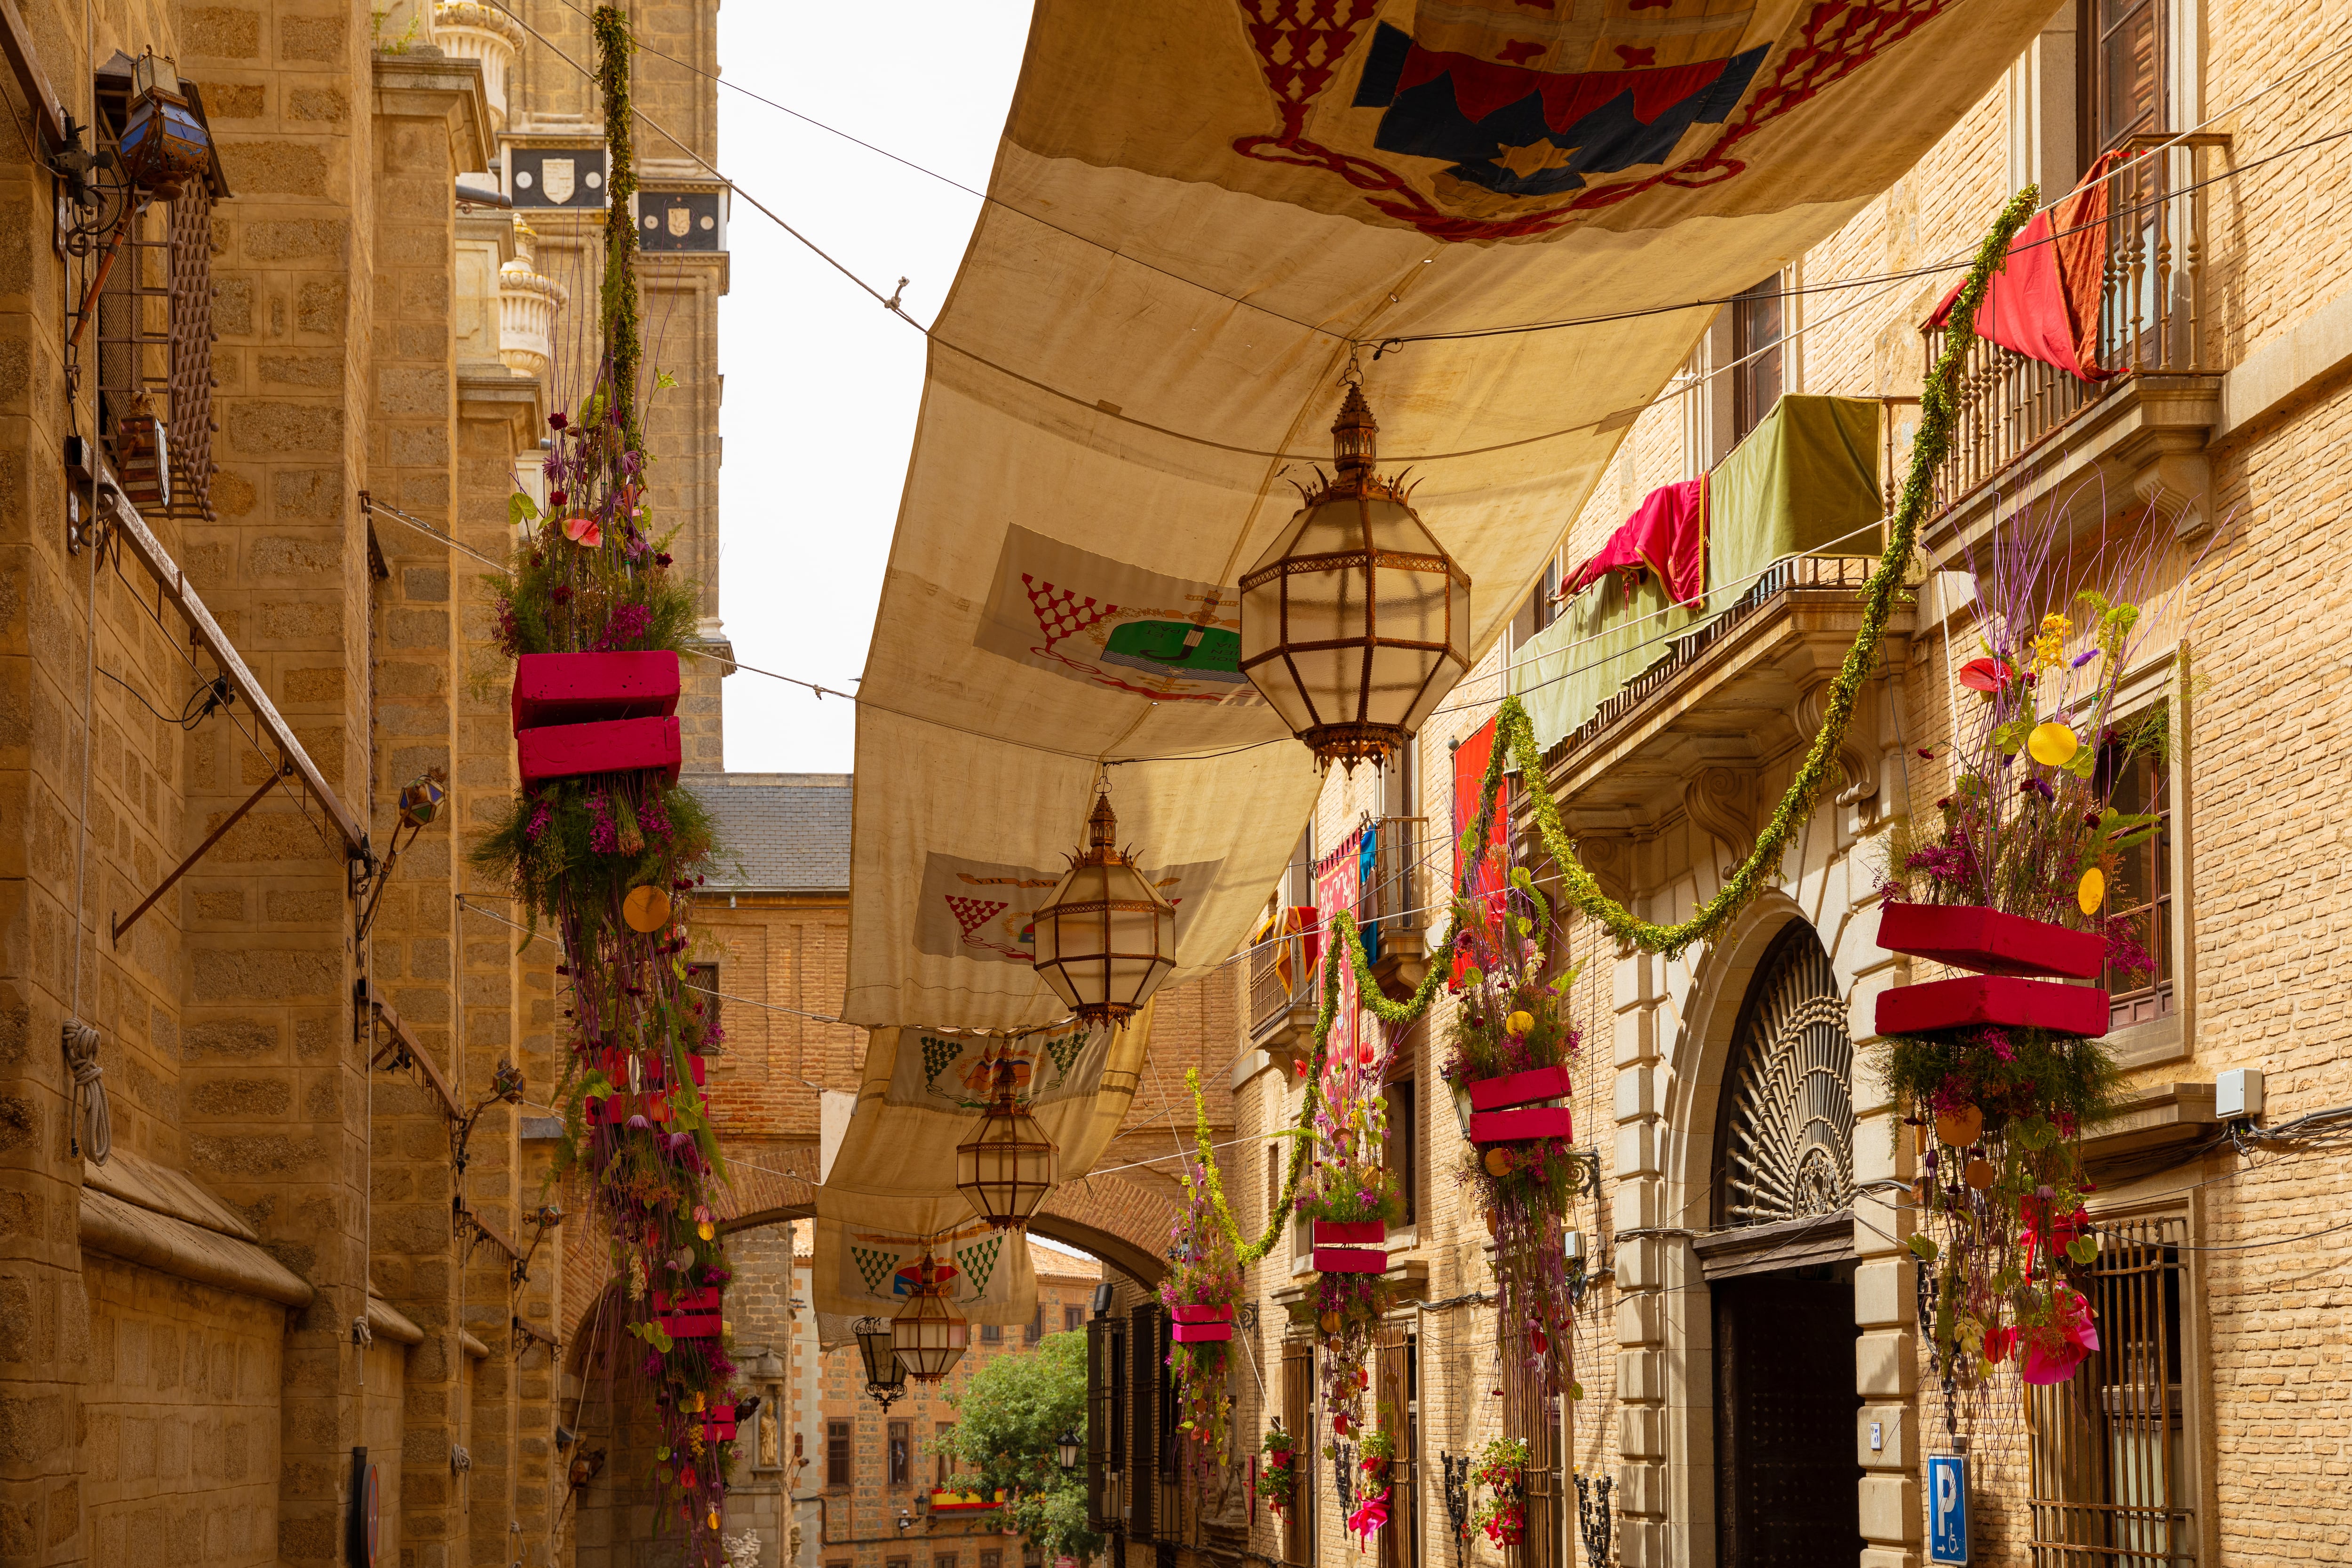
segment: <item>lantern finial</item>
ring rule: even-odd
[[[1100,793],[1088,820],[1088,847],[1085,862],[1091,864],[1107,864],[1116,853],[1116,837],[1117,821],[1106,790]]]
[[[1377,423],[1362,393],[1360,382],[1350,382],[1341,409],[1332,427],[1339,483],[1370,475],[1376,460]]]

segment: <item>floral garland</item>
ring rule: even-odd
[[[1297,1452],[1294,1436],[1283,1429],[1277,1417],[1265,1435],[1261,1446],[1265,1459],[1255,1483],[1256,1496],[1279,1517],[1286,1516],[1296,1501],[1298,1475]]]
[[[1498,1547],[1512,1547],[1520,1543],[1525,1529],[1525,1472],[1531,1460],[1528,1445],[1522,1437],[1504,1436],[1490,1441],[1481,1452],[1470,1474],[1470,1484],[1486,1494],[1471,1514],[1469,1526],[1484,1531],[1490,1543]]]
[[[1388,1523],[1395,1447],[1391,1426],[1392,1413],[1382,1405],[1378,1423],[1365,1436],[1355,1459],[1360,1476],[1354,1491],[1358,1502],[1344,1522],[1347,1529],[1364,1547]]]
[[[690,1562],[716,1563],[735,1407],[735,1369],[725,1351],[716,1294],[731,1278],[711,1206],[724,1168],[697,1072],[723,1033],[687,983],[688,921],[716,850],[709,816],[695,795],[651,769],[587,774],[543,783],[509,803],[468,850],[475,867],[512,888],[533,932],[545,921],[560,938],[562,1016],[570,1047],[555,1099],[564,1116],[554,1174],[584,1172],[627,1307],[624,1330],[645,1346],[635,1372],[651,1390],[660,1428],[652,1477],[662,1510],[688,1526]],[[604,304],[604,356],[594,386],[575,415],[551,413],[546,508],[520,494],[510,500],[514,521],[528,532],[496,579],[496,641],[506,655],[682,650],[694,627],[696,589],[676,576],[665,537],[654,534],[635,382],[638,360],[633,231],[620,224]],[[593,18],[618,204],[629,156],[627,32],[618,11],[602,6]]]
[[[1222,1312],[1229,1324],[1242,1295],[1243,1277],[1230,1237],[1213,1222],[1206,1183],[1199,1167],[1189,1164],[1179,1175],[1187,1207],[1171,1230],[1171,1266],[1160,1287],[1160,1299],[1172,1314],[1194,1308]],[[1168,1360],[1176,1395],[1177,1428],[1183,1434],[1181,1451],[1187,1472],[1202,1479],[1222,1468],[1230,1442],[1232,1342],[1228,1339],[1171,1342]]]

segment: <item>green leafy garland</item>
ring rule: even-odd
[[[636,192],[629,58],[635,45],[623,12],[614,5],[600,5],[591,18],[597,50],[597,81],[604,102],[609,158],[606,259],[601,300],[611,362],[612,406],[630,447],[642,449],[642,432],[636,403],[636,381],[642,353],[641,305],[635,270],[637,238],[629,204]]]

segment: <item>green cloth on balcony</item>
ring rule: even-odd
[[[1713,472],[1707,484],[1707,595],[1703,605],[1673,606],[1654,573],[1612,573],[1562,606],[1560,616],[1513,655],[1512,687],[1528,711],[1539,747],[1548,749],[1587,721],[1610,696],[1670,652],[1669,639],[1732,605],[1751,584],[1748,581],[1776,561],[1796,554],[1875,556],[1881,549],[1885,505],[1878,480],[1881,405],[1876,400],[1788,395]]]
[[[1736,601],[1751,578],[1778,559],[1800,554],[1875,556],[1884,545],[1880,530],[1872,528],[1887,511],[1878,479],[1881,405],[1874,399],[1787,395],[1712,473],[1709,496],[1708,610],[1718,613]]]
[[[1664,587],[1653,574],[1643,573],[1628,594],[1624,574],[1613,574],[1563,606],[1559,617],[1513,654],[1512,687],[1529,714],[1538,747],[1548,749],[1589,720],[1597,709],[1628,681],[1670,653],[1670,640],[1700,618],[1692,607],[1669,605]]]

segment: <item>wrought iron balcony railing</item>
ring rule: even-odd
[[[1947,510],[2034,452],[2087,408],[2109,399],[2144,375],[2217,374],[2208,297],[2205,183],[2219,167],[2231,138],[2222,134],[2195,134],[2178,140],[2158,134],[2132,138],[2126,150],[2144,153],[2110,173],[2097,336],[2097,363],[2122,374],[2088,383],[2064,370],[1979,340],[1964,353],[1958,416],[1949,454],[1937,472],[1936,510]],[[1945,330],[1930,327],[1923,331],[1927,364],[1933,365],[1944,349]]]

